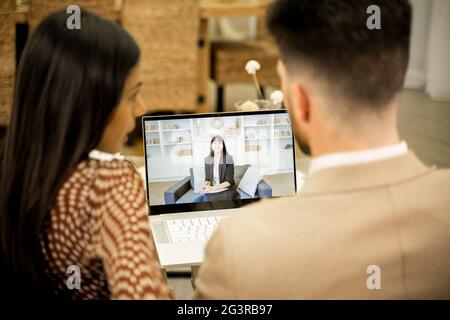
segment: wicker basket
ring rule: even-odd
[[[123,0],[122,25],[130,32],[140,45],[144,84],[141,92],[144,101],[149,111],[194,111],[197,105],[198,79],[199,0]]]
[[[115,14],[114,10],[115,4],[115,0],[78,0],[74,1],[66,0],[29,0],[29,18],[30,30],[34,29],[40,21],[50,13],[59,9],[66,8],[71,5],[75,4],[79,6],[90,10],[106,18],[113,20],[115,19]]]
[[[0,7],[0,126],[8,127],[12,103],[15,69],[15,54],[15,0],[2,0]]]
[[[278,53],[276,48],[271,41],[254,40],[256,41],[238,42],[216,42],[212,44],[212,63],[211,76],[214,81],[221,85],[227,84],[244,83],[253,83],[253,78],[246,72],[245,68],[246,62],[252,59],[259,61],[262,67],[258,74],[258,79],[261,86],[267,86],[280,87],[280,81],[276,70],[278,58]]]
[[[212,55],[211,78],[221,85],[236,83],[253,83],[253,79],[245,70],[245,65],[247,61],[252,59],[260,62],[262,67],[258,74],[258,79],[261,86],[267,86],[280,87],[280,81],[276,69],[278,59],[279,55],[275,44],[266,26],[264,15],[257,19],[257,36],[255,40],[247,41],[221,41],[212,43]]]

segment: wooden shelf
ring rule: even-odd
[[[164,145],[168,146],[181,145],[192,144],[192,142],[181,142],[177,143],[167,143],[162,145]]]
[[[176,129],[161,129],[160,132],[167,132],[182,131],[191,131],[191,129],[187,128],[180,128]]]
[[[271,153],[271,151],[267,151],[262,150],[258,151],[245,151],[245,153]]]
[[[266,124],[260,125],[254,124],[256,125],[245,125],[244,128],[255,127],[263,127],[272,126],[272,124]]]

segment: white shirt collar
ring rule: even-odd
[[[333,167],[356,165],[369,162],[378,161],[402,155],[408,152],[407,142],[403,141],[397,144],[389,146],[359,151],[336,153],[313,158],[310,165],[308,173],[310,175],[318,171]]]
[[[114,154],[101,151],[94,149],[89,154],[89,158],[102,161],[122,160],[126,159],[120,153],[116,153]]]

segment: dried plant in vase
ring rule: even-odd
[[[283,93],[279,90],[273,91],[269,99],[265,99],[262,92],[257,76],[257,72],[261,69],[261,65],[258,61],[254,60],[250,60],[246,63],[245,68],[248,74],[252,76],[258,95],[258,99],[254,100],[246,100],[245,102],[239,101],[235,103],[236,109],[242,111],[254,111],[262,109],[277,109],[281,107],[284,98]]]

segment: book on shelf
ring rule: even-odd
[[[191,143],[191,139],[186,137],[177,137],[176,139],[168,141],[167,143],[170,144],[176,144],[187,143]]]
[[[160,139],[158,138],[147,138],[146,143],[147,141],[147,145],[160,145]]]
[[[180,129],[180,126],[177,124],[165,124],[163,128],[165,130],[171,130]]]
[[[176,153],[176,154],[178,157],[187,156],[192,156],[192,150],[190,149],[184,149],[182,150],[178,150]]]
[[[286,130],[287,131],[282,131],[276,130],[278,131],[275,131],[274,137],[291,137],[291,135],[290,131]]]
[[[274,120],[274,122],[275,125],[289,125],[290,123],[289,119],[285,118],[287,119],[278,119],[280,118]]]
[[[250,152],[261,151],[262,149],[260,145],[249,145],[245,146],[245,152]]]
[[[271,123],[270,119],[260,119],[262,120],[258,120],[256,123],[256,125],[270,125]]]
[[[150,124],[146,124],[146,131],[157,131],[158,129],[158,125],[156,124],[154,125]]]

